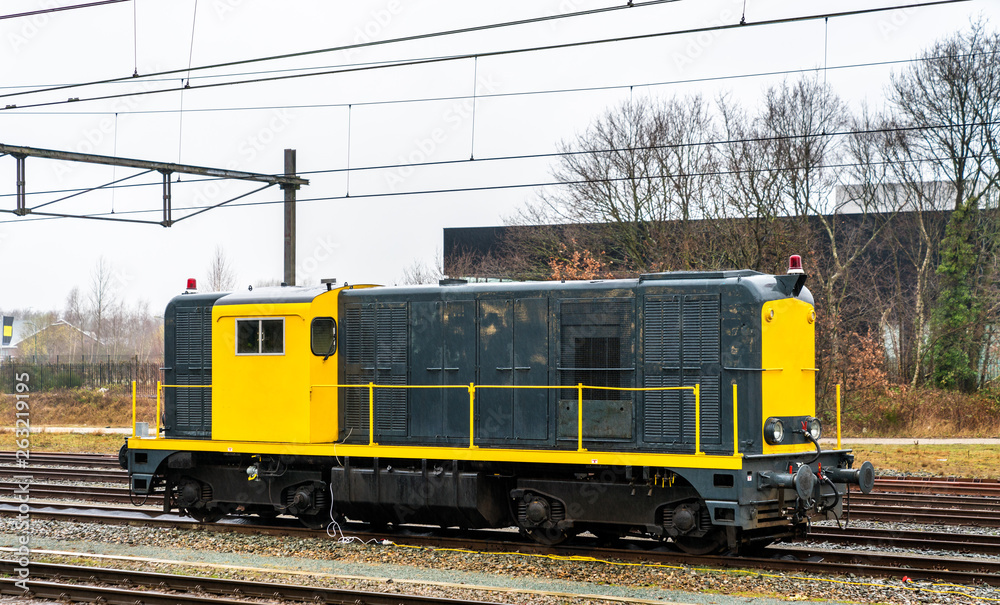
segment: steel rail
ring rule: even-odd
[[[59,590],[65,593],[81,585],[62,581],[70,580],[101,584],[154,587],[161,591],[202,592],[214,595],[272,599],[277,601],[288,600],[314,603],[384,605],[457,605],[461,603],[484,603],[457,599],[389,593],[370,592],[353,590],[194,576],[98,567],[32,562],[30,566],[31,578],[27,584],[37,598],[39,589],[54,589],[45,598],[60,598]],[[194,595],[165,594],[139,590],[88,586],[84,588],[117,597],[121,595],[131,600],[112,601],[108,596],[107,603],[121,602],[130,605],[139,602],[149,605],[162,602],[172,605],[178,603],[248,604],[247,602]],[[0,573],[13,575],[16,565],[14,561],[0,560]],[[50,578],[49,582],[37,582],[37,577]],[[19,588],[16,593],[4,592],[4,594],[25,594]]]
[[[882,504],[878,505],[856,504],[852,502],[849,508],[849,513],[845,510],[845,516],[851,519],[897,523],[908,523],[938,525],[989,527],[1000,527],[1000,513],[990,511],[970,510],[960,510],[952,508],[904,507],[893,507]]]
[[[857,504],[904,505],[919,508],[935,507],[1000,512],[1000,500],[995,496],[976,496],[909,493],[905,494],[881,493],[874,493],[866,495],[852,493],[850,497],[852,505]]]
[[[28,462],[30,466],[36,463],[72,466],[105,467],[119,467],[118,459],[115,455],[83,453],[35,452],[31,452]],[[17,460],[15,452],[7,451],[0,451],[0,464],[10,464]]]
[[[0,466],[0,478],[22,477],[29,475],[35,480],[65,480],[96,483],[128,483],[128,472],[120,469],[82,469],[35,467],[22,468],[11,466]]]
[[[806,542],[824,542],[841,544],[864,545],[888,548],[936,549],[971,554],[1000,555],[1000,536],[994,535],[972,534],[948,532],[933,532],[887,529],[822,527],[813,525],[805,537]]]
[[[136,496],[126,487],[99,487],[88,485],[75,485],[32,483],[29,490],[32,501],[36,501],[40,499],[73,499],[91,502],[130,504],[137,500],[145,499],[148,504],[162,504],[163,498],[162,494],[155,494],[147,496]],[[0,482],[0,498],[12,497],[20,486],[15,482]]]

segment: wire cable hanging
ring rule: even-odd
[[[335,75],[393,68],[435,64],[477,57],[495,57],[556,50],[629,41],[645,40],[677,35],[716,32],[741,27],[776,25],[836,17],[845,17],[893,10],[966,2],[972,0],[937,0],[933,2],[886,8],[877,8],[774,19],[748,23],[744,25],[736,24],[721,25],[619,37],[484,52],[461,54],[451,56],[398,61],[375,66],[347,68],[233,81],[203,84],[191,86],[189,81],[184,88],[193,90],[281,81],[310,77]],[[24,105],[8,105],[0,111],[58,105],[86,101],[107,100],[130,96],[134,93],[121,93],[84,97],[75,97],[71,100],[41,102]],[[63,87],[3,94],[0,99],[21,95],[89,85],[77,84]],[[175,92],[175,87],[145,91],[146,95]],[[117,82],[119,78],[99,83]],[[175,73],[183,69],[159,74]]]

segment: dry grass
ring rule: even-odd
[[[121,391],[99,391],[83,389],[71,389],[48,392],[30,393],[27,399],[30,413],[30,423],[33,428],[48,426],[116,427],[130,427],[132,419],[131,395]],[[12,424],[15,417],[14,405],[17,400],[13,395],[0,395],[0,426]],[[151,423],[155,421],[155,400],[147,399],[137,399],[137,417],[139,421],[147,421]],[[6,423],[1,419],[12,419]]]
[[[878,388],[846,393],[842,405],[843,434],[858,437],[892,437],[922,439],[931,438],[1000,438],[1000,392],[987,389],[973,395],[927,388],[915,389],[893,386],[884,389]],[[823,417],[827,426],[832,426],[835,406],[827,403]]]
[[[65,452],[84,453],[117,454],[125,439],[125,435],[117,434],[107,434],[31,433],[29,451],[36,452]],[[0,450],[15,450],[15,437],[13,431],[9,429],[2,429],[0,433]]]
[[[915,444],[905,445],[866,445],[853,447],[857,462],[868,460],[881,472],[922,473],[938,476],[975,477],[986,479],[1000,479],[1000,446],[990,445],[935,445],[922,444],[915,440]]]

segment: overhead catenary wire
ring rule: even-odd
[[[648,0],[643,2],[612,6],[560,14],[549,15],[499,23],[467,27],[382,40],[375,40],[354,44],[239,60],[201,66],[186,69],[177,69],[154,72],[145,76],[172,75],[185,72],[207,70],[315,55],[424,40],[433,38],[480,32],[495,29],[540,23],[560,19],[594,15],[616,11],[678,2],[680,0]],[[0,97],[56,91],[80,87],[127,81],[132,78],[118,77],[79,83],[61,85],[6,95]],[[969,0],[940,0],[948,2]],[[126,0],[105,0],[120,2]]]
[[[74,5],[59,7],[53,7],[18,13],[5,15],[0,15],[0,20],[20,18],[57,12],[65,11],[88,8],[105,5],[129,1],[131,0],[100,0],[92,2]]]
[[[639,88],[644,88],[724,81],[748,78],[783,76],[823,71],[845,70],[900,65],[949,59],[991,55],[998,56],[1000,51],[993,51],[989,53],[972,53],[888,60],[830,66],[822,68],[812,67],[759,72],[749,72],[707,77],[582,87],[571,87],[504,92],[391,99],[368,101],[356,101],[332,103],[193,108],[184,109],[185,113],[208,112],[259,111],[289,109],[326,109],[353,106],[371,106],[480,99],[588,92],[601,92]],[[56,115],[60,116],[83,115],[110,115],[116,113],[135,115],[149,115],[178,113],[178,109],[129,110],[122,109],[118,111],[110,110],[56,111],[17,111],[15,115]]]
[[[634,35],[503,50],[458,54],[449,56],[406,60],[371,66],[346,68],[232,81],[203,84],[192,86],[188,83],[183,86],[183,90],[202,90],[223,87],[281,81],[310,77],[326,76],[441,63],[465,59],[493,57],[567,49],[586,46],[652,39],[676,35],[716,32],[739,28],[776,25],[837,17],[845,17],[894,10],[967,2],[972,0],[934,0],[936,1],[899,6],[875,8],[765,20],[743,24],[730,24]],[[11,104],[0,110],[5,111],[129,97],[136,93],[130,92],[71,98],[66,100],[39,102],[22,105]],[[3,94],[0,98],[89,85],[79,84],[65,87]],[[141,94],[150,95],[177,92],[178,88],[172,87],[145,91]],[[177,73],[178,70],[156,74]],[[120,78],[102,83],[118,82]]]
[[[374,171],[441,166],[482,164],[492,162],[516,161],[580,155],[591,155],[687,148],[704,146],[711,147],[740,144],[785,141],[809,138],[866,135],[881,133],[897,133],[954,128],[1000,126],[1000,121],[914,126],[898,126],[887,128],[856,129],[830,132],[712,140],[615,148],[568,150],[552,152],[483,157],[475,160],[465,159],[440,160],[432,161],[347,167],[297,172],[298,176],[345,173],[364,171]],[[81,188],[28,192],[26,196],[36,196],[89,191],[104,188],[128,188],[162,186],[161,180],[156,182],[124,185],[107,184],[94,188]],[[187,180],[189,184],[222,180],[226,177],[207,177]],[[944,158],[922,158],[908,161],[912,163],[938,161]],[[15,193],[0,194],[0,198],[15,197]],[[736,174],[737,172],[714,172],[718,175]]]
[[[635,176],[586,179],[567,181],[552,181],[434,189],[398,192],[381,192],[347,196],[327,196],[308,198],[297,198],[297,203],[323,202],[450,194],[565,186],[598,183],[612,183],[636,180]],[[111,217],[109,213],[96,213],[84,215],[71,215],[59,213],[34,213],[38,217],[0,220],[0,224],[44,220],[71,218],[110,221],[120,220],[127,222],[157,225],[162,224],[158,221],[135,219],[120,219]],[[214,208],[233,208],[275,205],[284,203],[284,199],[247,202],[234,204],[230,202],[260,191],[263,187],[254,191],[248,192],[220,203],[209,206],[179,207],[177,211],[190,210],[195,212],[173,220],[174,223]],[[680,175],[668,174],[642,177],[646,180],[654,179],[665,180],[671,179],[734,175],[758,171],[759,170],[722,170]],[[917,158],[900,161],[864,162],[865,165],[912,164],[934,161],[933,158]],[[835,164],[817,165],[813,169],[828,169],[845,168],[862,165],[862,162],[846,162]],[[161,212],[160,208],[135,210],[113,213],[117,215],[127,214],[131,215],[157,213]],[[793,166],[780,168],[769,168],[768,170],[779,172],[800,170],[802,167]],[[2,213],[15,213],[13,210],[0,209]],[[473,163],[481,161],[461,160],[465,163]]]

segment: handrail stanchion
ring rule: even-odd
[[[470,383],[468,387],[469,399],[469,428],[470,432],[469,441],[469,448],[473,450],[476,446],[474,444],[474,410],[475,388],[474,383]]]
[[[700,444],[701,433],[700,428],[700,383],[696,383],[693,388],[695,397],[695,418],[696,428],[695,435],[696,439],[695,448],[695,455],[702,455]]]
[[[838,450],[842,449],[841,436],[841,385],[839,382],[836,386],[836,405],[837,427],[837,448]]]
[[[132,436],[133,437],[137,437],[136,428],[136,381],[132,380]]]
[[[578,451],[585,451],[583,444],[583,384],[579,382],[577,387],[578,391]]]
[[[376,445],[374,441],[374,382],[368,382],[369,398],[369,445]]]
[[[156,387],[156,407],[155,428],[155,432],[154,437],[159,439],[160,429],[160,421],[161,399],[161,382],[157,380]]]
[[[734,440],[733,455],[738,456],[739,454],[738,439],[739,432],[738,431],[738,408],[737,389],[737,385],[735,382],[732,386],[733,398],[733,436]]]

